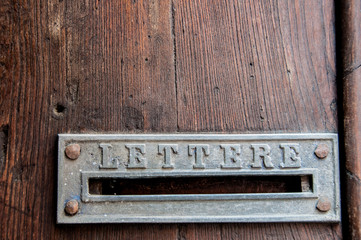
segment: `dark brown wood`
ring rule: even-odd
[[[175,17],[176,59],[177,72],[178,125],[180,131],[221,131],[244,132],[332,132],[337,131],[335,68],[335,51],[333,3],[329,1],[291,1],[283,0],[235,1],[199,0],[197,1],[175,1],[174,12]]]
[[[345,155],[346,165],[345,170],[346,186],[345,190],[347,213],[348,229],[349,239],[361,239],[361,146],[361,82],[361,30],[360,26],[361,18],[361,2],[356,0],[348,0],[341,3],[342,23],[342,38],[341,45],[343,89],[344,93],[344,102],[343,106],[344,112]]]
[[[55,224],[56,198],[56,148],[57,134],[67,132],[197,132],[201,131],[234,132],[337,132],[335,65],[334,1],[308,0],[293,1],[281,0],[234,1],[198,0],[152,0],[117,1],[81,0],[18,1],[2,0],[0,4],[0,91],[0,239],[238,239],[277,239],[282,238],[305,239],[341,239],[340,224],[265,224],[178,224],[59,225]]]
[[[335,61],[335,43],[333,5],[333,1],[274,1],[270,0],[252,1],[185,0],[174,2],[176,62],[178,111],[178,126],[180,132],[196,131],[247,132],[337,132]],[[181,232],[185,239],[211,238],[218,239],[275,239],[279,238],[302,239],[335,239],[342,238],[339,225],[323,224],[286,224],[248,224],[198,225],[183,225]]]
[[[119,132],[176,131],[176,104],[173,41],[171,27],[171,5],[169,1],[61,1],[57,0],[45,1],[6,1],[0,1],[1,21],[1,46],[1,68],[3,72],[1,84],[1,130],[0,137],[6,138],[3,142],[7,142],[6,159],[1,158],[0,205],[0,239],[139,239],[143,238],[156,239],[176,239],[177,225],[102,225],[68,226],[56,225],[55,219],[56,207],[56,149],[57,134],[63,132]]]

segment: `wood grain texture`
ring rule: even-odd
[[[59,34],[54,37],[59,39],[60,55],[57,61],[65,68],[58,80],[54,85],[51,104],[57,104],[64,105],[66,114],[62,120],[65,127],[64,131],[133,131],[137,132],[158,131],[176,131],[176,123],[169,120],[176,115],[173,42],[171,31],[170,12],[170,1],[107,1],[103,2],[95,1],[64,1],[58,8],[61,28]]]
[[[361,30],[359,24],[361,17],[361,2],[356,0],[346,0],[340,2],[340,6],[341,10],[340,12],[341,18],[341,32],[342,30],[341,39],[341,46],[340,50],[342,61],[343,74],[346,75],[352,72],[357,69],[361,67]]]
[[[269,0],[251,1],[184,0],[174,2],[173,10],[175,31],[175,36],[178,112],[178,128],[179,132],[209,131],[246,133],[250,132],[337,132],[337,111],[335,49],[333,3],[329,1],[273,1]],[[182,225],[180,232],[181,239],[341,239],[340,225],[316,224],[286,224],[234,224],[212,225]]]
[[[258,224],[183,224],[179,226],[178,235],[178,239],[237,239],[270,239],[274,240],[279,239],[342,239],[340,232],[340,227],[336,225],[327,225],[307,223],[308,224],[288,223],[278,223],[276,224],[264,223]]]
[[[173,41],[171,27],[171,5],[169,1],[55,1],[1,1],[0,6],[4,33],[1,37],[2,54],[1,65],[3,71],[1,88],[6,90],[1,96],[1,129],[0,137],[8,135],[6,159],[0,165],[0,239],[143,239],[176,239],[176,225],[101,225],[63,226],[55,224],[56,202],[56,150],[57,134],[63,132],[119,132],[176,131],[176,107]]]
[[[174,6],[176,47],[177,53],[176,63],[177,68],[178,124],[180,131],[221,131],[244,132],[333,132],[337,131],[335,68],[335,51],[333,3],[329,1],[289,1],[285,0],[233,1],[200,0],[196,1],[176,1]]]
[[[361,239],[361,146],[361,111],[360,107],[361,101],[361,32],[360,24],[361,20],[361,2],[354,0],[341,1],[341,7],[340,14],[342,19],[341,26],[341,52],[342,71],[341,75],[343,82],[343,99],[344,121],[345,157],[345,191],[347,212],[346,216],[348,228],[348,238],[353,239]]]
[[[282,0],[235,1],[137,0],[130,1],[68,0],[31,1],[1,0],[0,5],[0,77],[0,135],[2,147],[0,151],[0,239],[278,239],[282,238],[301,239],[341,239],[340,226],[331,224],[161,224],[56,225],[55,221],[56,201],[56,148],[57,134],[67,132],[197,132],[202,131],[235,132],[337,132],[333,1],[315,0],[286,1]]]
[[[345,196],[347,210],[348,232],[350,239],[361,239],[361,158],[360,160],[361,152],[361,111],[360,107],[361,101],[361,68],[356,69],[344,75],[343,79],[344,85],[343,84],[344,100],[344,117],[345,161],[345,172],[344,174],[346,178]]]

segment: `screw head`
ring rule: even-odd
[[[74,199],[70,200],[66,203],[64,211],[69,215],[74,215],[78,212],[79,208],[79,204],[77,200]]]
[[[315,150],[315,154],[319,159],[323,159],[327,157],[329,153],[329,148],[327,144],[322,143],[320,144],[319,144]]]
[[[316,207],[318,210],[322,212],[326,212],[330,210],[331,208],[331,204],[328,198],[326,197],[320,197],[317,203]]]
[[[79,144],[72,144],[68,145],[65,149],[65,153],[66,155],[69,159],[76,160],[80,155],[81,149]]]

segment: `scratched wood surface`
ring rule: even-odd
[[[360,146],[361,140],[361,109],[360,107],[361,101],[361,29],[359,23],[361,20],[361,2],[356,0],[341,1],[340,13],[343,19],[339,27],[342,29],[341,40],[342,47],[341,56],[341,74],[343,85],[344,140],[345,148],[345,166],[344,173],[345,177],[344,184],[345,197],[344,204],[348,212],[344,211],[345,224],[349,225],[347,237],[351,239],[361,239],[361,157],[361,150]]]
[[[0,239],[336,239],[342,238],[340,224],[287,223],[267,224],[117,224],[91,225],[59,225],[55,224],[56,198],[56,142],[58,133],[99,132],[128,132],[132,133],[155,132],[258,132],[337,132],[334,13],[333,1],[321,0],[260,0],[254,1],[218,0],[129,0],[119,1],[79,0],[17,1],[1,0],[0,5],[0,234]]]

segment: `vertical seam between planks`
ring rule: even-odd
[[[176,114],[176,122],[177,126],[176,131],[179,132],[179,128],[178,103],[178,91],[177,72],[177,49],[175,33],[175,12],[174,1],[171,1],[171,10],[170,8],[171,14],[171,33],[173,41],[173,60],[175,83],[175,88]]]

